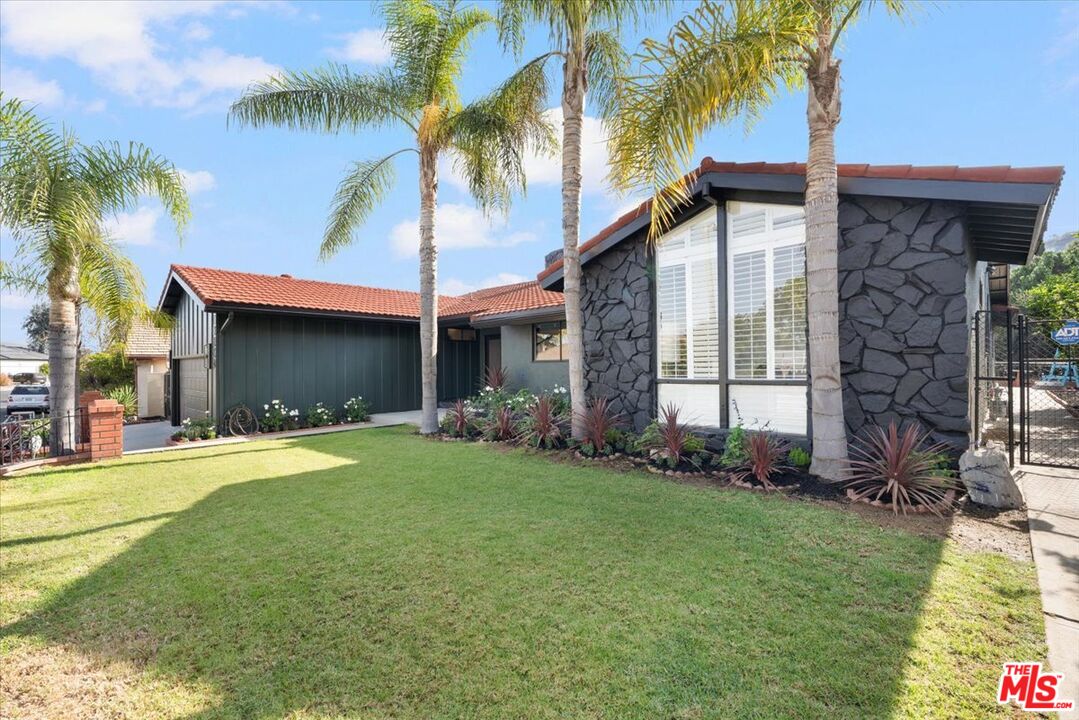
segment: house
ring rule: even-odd
[[[42,365],[48,362],[48,355],[25,347],[5,344],[0,344],[0,374],[11,376],[24,373],[39,373]]]
[[[135,364],[136,391],[138,400],[137,414],[140,418],[165,416],[166,375],[168,371],[168,358],[170,346],[170,333],[142,320],[134,323],[128,333],[124,349],[125,356]]]
[[[652,247],[645,240],[650,219],[648,201],[622,216],[581,246],[586,384],[589,394],[603,394],[641,430],[669,402],[681,407],[685,418],[720,437],[741,418],[747,427],[765,427],[800,439],[812,435],[806,312],[804,185],[804,164],[722,163],[706,157],[693,175],[693,200]],[[1046,220],[1063,174],[1063,168],[981,168],[839,165],[838,261],[839,323],[844,412],[850,435],[869,423],[918,420],[937,437],[963,446],[970,431],[969,339],[973,313],[989,304],[989,264],[1024,264],[1039,251]],[[537,276],[544,289],[561,289],[562,260],[556,258]]]
[[[301,412],[318,401],[339,409],[348,398],[362,395],[376,412],[406,411],[420,408],[419,293],[197,267],[172,265],[157,308],[175,317],[170,360],[172,423],[207,415],[220,420],[228,409],[241,403],[257,411],[274,398]],[[567,370],[561,347],[565,328],[562,293],[548,291],[531,281],[439,298],[438,345],[438,398],[442,402],[475,394],[487,367],[507,367],[511,387],[547,388],[567,384]]]

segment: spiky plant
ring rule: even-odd
[[[484,386],[490,388],[495,391],[499,391],[505,388],[507,380],[507,372],[506,368],[500,366],[496,367],[487,367],[484,377]]]
[[[76,382],[80,307],[87,306],[112,326],[111,336],[122,338],[131,322],[140,317],[159,319],[145,305],[143,280],[138,268],[106,232],[105,221],[119,212],[132,209],[143,195],[157,196],[174,222],[179,235],[191,215],[182,177],[173,164],[139,143],[122,144],[106,142],[85,146],[69,130],[55,128],[17,99],[0,96],[0,223],[10,231],[15,245],[8,262],[0,264],[0,283],[49,297],[49,324],[48,341],[52,437],[49,448],[54,455],[74,452],[71,442],[76,404]]]
[[[554,448],[560,443],[562,436],[562,431],[559,417],[555,410],[555,404],[549,395],[542,395],[527,409],[521,424],[521,440],[526,443],[535,447]]]
[[[484,437],[489,440],[496,441],[512,441],[518,437],[516,416],[510,407],[504,406],[499,408],[486,420],[484,428]]]
[[[457,399],[453,404],[447,413],[450,432],[454,437],[467,437],[471,429],[474,417],[471,407],[467,401],[463,399]]]
[[[580,419],[580,425],[582,433],[581,442],[590,445],[595,455],[605,454],[607,450],[607,438],[610,432],[618,427],[621,422],[623,416],[619,413],[612,412],[609,399],[604,396],[596,396],[589,399],[583,415]]]
[[[435,232],[439,159],[452,159],[455,169],[468,180],[470,193],[484,209],[507,209],[513,192],[524,187],[524,158],[531,148],[550,153],[555,145],[552,130],[543,117],[546,86],[535,73],[518,74],[488,95],[465,105],[458,87],[471,40],[495,24],[495,17],[484,8],[460,5],[456,0],[393,0],[381,6],[391,58],[389,69],[361,75],[335,64],[309,72],[288,71],[250,87],[231,107],[230,117],[235,123],[257,127],[276,125],[300,130],[327,133],[387,128],[407,131],[413,142],[382,157],[356,162],[338,187],[321,245],[320,256],[327,259],[354,240],[354,232],[393,188],[395,158],[413,152],[418,160],[419,190],[420,325],[422,408],[421,433],[437,432],[437,250]]]
[[[773,491],[778,488],[772,481],[773,477],[793,469],[787,462],[788,444],[766,432],[761,431],[750,434],[746,447],[746,459],[732,474],[733,479],[743,482],[752,477],[766,490]]]
[[[948,505],[951,490],[959,488],[956,480],[937,471],[937,457],[948,448],[943,443],[927,444],[928,433],[915,424],[911,424],[901,431],[893,420],[887,428],[871,426],[851,447],[853,458],[848,461],[849,470],[845,485],[852,490],[852,500],[866,499],[884,502],[897,514],[901,511],[905,514],[916,505],[922,505],[940,517],[942,508]]]

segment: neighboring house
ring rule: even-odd
[[[11,376],[22,373],[39,373],[42,365],[48,362],[47,354],[38,352],[25,347],[5,344],[0,344],[0,374]]]
[[[626,214],[582,245],[585,364],[588,393],[606,396],[641,429],[668,403],[677,404],[691,423],[722,432],[738,421],[799,437],[810,436],[809,353],[813,352],[812,339],[807,343],[803,194],[804,164],[719,163],[705,157],[694,178],[693,201],[652,249],[645,240],[650,219],[648,201]],[[1039,251],[1046,220],[1064,168],[979,168],[839,165],[839,324],[845,418],[851,435],[868,423],[917,420],[941,439],[965,445],[970,430],[968,350],[972,314],[988,305],[990,263],[1024,264]],[[561,259],[554,259],[538,277],[543,288],[562,289]]]
[[[168,356],[170,348],[170,335],[168,330],[163,330],[145,322],[136,322],[129,331],[125,346],[125,357],[133,361],[135,366],[136,389],[138,400],[138,417],[164,417],[165,411],[166,375],[168,371]]]
[[[175,317],[171,346],[171,420],[209,416],[219,420],[230,407],[243,403],[261,415],[263,406],[275,399],[301,412],[318,401],[339,410],[350,396],[363,396],[377,413],[420,408],[419,293],[213,269],[173,265],[157,307]],[[462,296],[439,296],[438,363],[438,396],[442,402],[475,394],[487,367],[507,366],[512,386],[540,389],[567,384],[566,364],[561,358],[562,294],[541,289],[534,281],[476,291]]]

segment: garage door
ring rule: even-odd
[[[189,418],[195,420],[204,418],[206,413],[209,409],[208,394],[208,373],[205,363],[205,358],[197,358],[179,360],[179,389],[180,421]]]

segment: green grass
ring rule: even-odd
[[[983,717],[1014,712],[993,701],[1000,662],[1045,657],[1034,567],[875,525],[845,511],[741,491],[699,489],[648,476],[564,465],[520,451],[502,452],[485,445],[425,441],[403,429],[381,429],[144,456],[6,480],[1,484],[3,711],[12,717],[355,718],[768,718]]]

